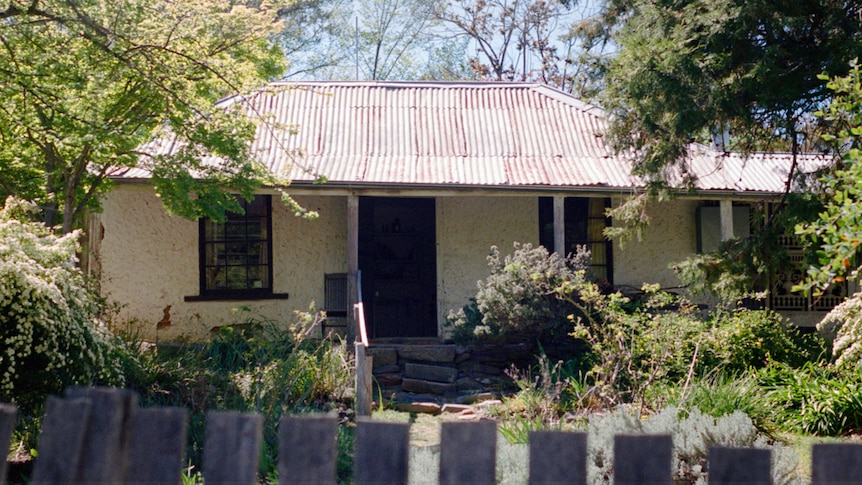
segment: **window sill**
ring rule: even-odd
[[[285,300],[289,298],[289,293],[270,293],[250,292],[248,293],[235,293],[213,294],[193,295],[184,297],[184,302],[218,301],[232,301],[255,300]]]

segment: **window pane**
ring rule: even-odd
[[[202,290],[226,290],[239,291],[271,288],[269,261],[269,243],[267,239],[268,216],[270,196],[257,196],[254,200],[244,205],[246,214],[227,214],[227,221],[223,224],[218,224],[208,220],[201,221],[204,238],[200,247],[203,255]]]
[[[227,240],[245,240],[246,236],[246,226],[244,221],[228,220],[226,224],[225,231],[225,235]]]
[[[252,201],[247,203],[245,208],[247,216],[266,216],[267,212],[266,196],[256,196]]]

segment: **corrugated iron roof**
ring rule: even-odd
[[[607,125],[603,111],[545,85],[530,83],[432,82],[280,82],[245,97],[228,98],[219,105],[243,102],[247,112],[262,115],[269,121],[259,126],[252,149],[268,169],[297,183],[309,182],[323,174],[333,186],[345,184],[496,187],[532,187],[617,189],[640,187],[639,181],[630,175],[630,160],[611,151],[601,137]],[[688,163],[699,179],[698,188],[705,191],[782,192],[792,160],[788,154],[757,154],[746,157],[719,152],[694,144]],[[139,168],[115,173],[114,177],[141,178],[147,173]],[[151,144],[157,154],[170,152],[175,146],[165,142]]]

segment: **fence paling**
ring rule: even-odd
[[[133,410],[128,425],[128,465],[125,482],[129,483],[164,484],[180,485],[182,470],[184,465],[183,460],[187,432],[188,412],[183,408],[150,408]]]
[[[529,452],[529,485],[556,484],[586,485],[587,471],[586,457],[587,453],[587,433],[540,431],[534,431],[529,434],[530,447]]]
[[[11,441],[11,437],[15,426],[17,411],[17,407],[12,405],[4,404],[0,403],[0,450],[1,456],[7,456],[9,451],[8,446]],[[3,459],[0,463],[0,483],[2,483],[7,475],[7,460]]]
[[[129,409],[135,398],[125,391],[97,389],[71,391],[65,399],[49,397],[31,483],[90,483],[80,477],[105,474],[104,459],[113,463],[120,478],[113,482],[179,484],[188,415],[184,408]],[[279,424],[279,484],[315,483],[334,484],[336,480],[338,418],[327,416],[284,417]],[[255,483],[262,436],[262,416],[237,413],[208,413],[207,418],[203,470],[206,483]],[[494,421],[473,422],[444,422],[441,427],[441,444],[439,477],[441,485],[459,483],[494,484],[497,430]],[[354,483],[406,483],[408,466],[409,425],[358,419],[354,457]],[[582,433],[536,432],[530,434],[529,483],[584,483],[586,479],[586,435]],[[617,435],[614,446],[614,483],[671,483],[672,441],[670,435]],[[709,450],[708,465],[710,483],[770,483],[770,450],[715,447]],[[812,447],[812,484],[862,483],[862,444],[825,444]],[[5,435],[7,445],[16,414],[13,406],[0,405],[0,439]],[[96,459],[82,457],[93,456],[97,449],[105,455]],[[0,469],[0,481],[5,478],[5,470]],[[113,429],[99,429],[103,425]]]
[[[262,415],[247,413],[210,411],[207,416],[203,461],[203,476],[208,485],[216,484],[253,485],[257,482],[257,471],[259,462],[262,436],[263,419]]]
[[[645,484],[668,485],[672,484],[672,473],[671,469],[672,457],[672,439],[670,435],[634,435],[624,434],[615,436],[614,443],[614,477],[613,481],[615,485],[641,485]]]
[[[812,485],[862,483],[862,444],[817,444],[812,447]]]
[[[137,395],[130,391],[93,387],[71,387],[66,390],[66,397],[70,399],[80,398],[91,400],[92,406],[86,425],[75,481],[83,483],[116,483],[124,480],[127,464],[127,442],[125,422],[133,408],[137,407]]]
[[[771,466],[771,451],[767,449],[761,449],[714,447],[708,451],[709,475],[709,485],[729,485],[743,483],[747,485],[769,485],[772,479]]]
[[[439,485],[452,485],[469,483],[479,485],[495,485],[496,453],[496,422],[485,420],[473,423],[441,422],[441,445],[439,476]]]
[[[312,483],[317,484],[335,484],[337,452],[336,442],[338,421],[335,416],[287,416],[282,418],[279,424],[279,485]]]
[[[51,396],[46,403],[46,410],[41,429],[39,442],[38,457],[35,461],[32,479],[33,484],[60,484],[74,482],[85,435],[87,422],[92,408],[92,403],[90,399],[65,399]]]
[[[406,485],[408,480],[409,433],[410,424],[405,423],[394,423],[374,422],[366,418],[358,418],[357,422],[353,474],[353,482],[357,485],[369,485],[377,483],[384,483],[394,485]]]

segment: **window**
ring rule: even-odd
[[[226,299],[272,297],[271,197],[267,195],[256,195],[252,201],[240,200],[245,214],[227,213],[225,222],[219,223],[207,218],[201,219],[199,223],[201,276],[200,274],[201,298]]]
[[[604,280],[609,284],[613,285],[612,252],[612,243],[604,237],[603,231],[610,223],[605,213],[610,204],[609,198],[601,198],[566,197],[564,201],[565,237],[565,254],[573,254],[579,245],[586,246],[591,253],[591,272],[596,280]],[[549,197],[539,197],[540,244],[552,251],[554,247],[553,198]]]

